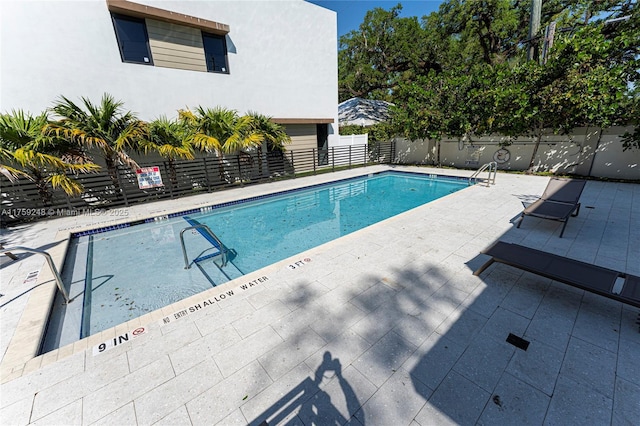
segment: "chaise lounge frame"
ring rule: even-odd
[[[519,228],[525,216],[530,216],[563,222],[563,226],[560,235],[561,239],[568,222],[569,217],[574,217],[579,214],[580,206],[579,199],[586,183],[586,180],[562,178],[552,178],[547,185],[541,197],[522,211],[517,227]]]
[[[498,262],[573,286],[627,304],[640,308],[640,277],[623,273],[606,268],[516,244],[498,241],[481,253],[491,256],[489,260],[476,271],[474,275],[479,275],[494,262]]]

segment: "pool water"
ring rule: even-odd
[[[46,346],[58,346],[104,330],[284,259],[467,187],[466,181],[400,172],[386,172],[266,197],[225,207],[206,209],[202,212],[72,239],[63,270],[63,279],[70,288],[70,295],[82,294],[58,316],[57,325],[50,324]],[[184,231],[184,242],[190,267],[185,269],[180,237],[183,229],[197,224],[207,225],[222,243],[227,255],[227,264],[223,266],[220,250],[201,228]]]

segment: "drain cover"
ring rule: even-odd
[[[511,344],[522,350],[526,351],[530,343],[530,342],[515,335],[511,333],[510,332],[506,340],[506,341]]]

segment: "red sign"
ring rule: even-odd
[[[141,189],[146,189],[155,187],[159,187],[163,186],[161,172],[160,174],[160,169],[157,165],[152,167],[148,167],[137,169],[136,171],[139,187]]]

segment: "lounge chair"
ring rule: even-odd
[[[515,244],[499,241],[481,253],[491,256],[491,258],[473,274],[477,276],[494,262],[499,262],[591,292],[640,308],[640,277],[622,273],[606,268]]]
[[[519,228],[525,216],[531,216],[546,219],[560,221],[564,223],[560,234],[561,239],[570,216],[574,217],[579,214],[580,206],[579,199],[586,183],[585,180],[558,178],[552,178],[549,182],[541,197],[536,201],[524,209],[517,226]]]

